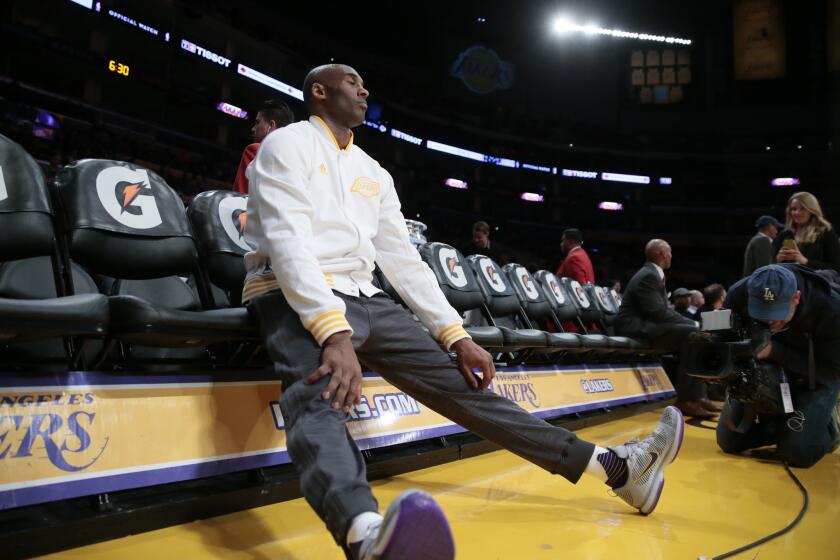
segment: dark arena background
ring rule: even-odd
[[[788,199],[799,190],[815,194],[828,221],[840,221],[840,0],[711,0],[707,2],[574,0],[510,2],[343,3],[151,0],[4,0],[0,10],[0,558],[342,558],[344,554],[303,499],[286,444],[279,379],[263,347],[258,327],[241,303],[247,196],[234,192],[234,179],[260,108],[269,98],[287,103],[297,121],[308,118],[301,88],[310,68],[333,62],[355,67],[370,92],[366,118],[352,140],[392,174],[411,236],[475,340],[492,354],[499,372],[490,389],[540,417],[607,446],[646,434],[663,407],[675,400],[679,362],[675,349],[617,335],[613,326],[625,285],[645,261],[645,243],[663,238],[674,250],[666,290],[729,286],[742,278],[744,251],[762,214],[785,222]],[[433,495],[450,518],[458,558],[713,558],[785,527],[802,507],[801,492],[773,457],[724,455],[715,443],[715,419],[688,419],[681,458],[668,470],[668,483],[655,515],[640,517],[590,478],[573,487],[439,415],[372,372],[365,372],[361,404],[351,410],[347,429],[362,450],[381,510],[401,491],[417,487]],[[812,468],[796,470],[811,504],[793,530],[736,557],[837,559],[830,533],[840,515],[840,454],[834,451]],[[564,259],[560,239],[567,228],[579,228],[596,277],[591,285],[552,276]],[[493,260],[471,259],[474,222],[488,223]],[[383,273],[378,285],[399,300]],[[503,283],[505,302],[487,286]],[[465,285],[453,280],[452,270],[466,273]]]

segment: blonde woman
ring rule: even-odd
[[[815,196],[805,191],[793,194],[788,201],[786,215],[786,229],[777,236],[773,245],[777,263],[796,263],[807,266],[812,269],[830,269],[840,272],[840,241],[830,222],[825,219],[819,202]]]

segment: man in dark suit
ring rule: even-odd
[[[669,243],[659,239],[652,239],[645,247],[646,264],[630,279],[624,292],[622,302],[614,324],[615,334],[646,339],[655,347],[677,351],[699,327],[696,322],[681,315],[669,306],[665,284],[665,271],[671,267],[672,253]],[[685,415],[699,417],[710,417],[720,410],[706,397],[706,388],[703,383],[688,376],[680,368],[675,384],[678,395],[677,406]]]
[[[772,246],[774,240],[778,234],[785,226],[774,217],[767,215],[763,215],[756,221],[755,225],[758,229],[757,233],[750,241],[745,250],[742,277],[750,276],[757,269],[775,262],[775,257]]]

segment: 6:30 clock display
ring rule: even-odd
[[[127,65],[112,59],[108,61],[108,69],[112,72],[114,72],[125,77],[129,76],[130,69],[128,65]]]

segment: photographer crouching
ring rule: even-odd
[[[732,324],[741,326],[741,332],[748,340],[730,344],[730,366],[719,378],[727,385],[727,398],[717,428],[717,443],[725,453],[739,453],[749,449],[775,444],[779,457],[793,466],[805,468],[812,466],[840,444],[836,406],[840,387],[840,296],[825,279],[808,268],[793,264],[764,266],[731,287],[723,305],[732,312]]]

